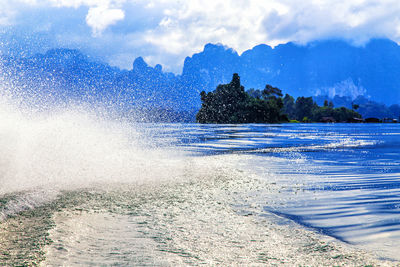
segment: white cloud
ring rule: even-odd
[[[67,20],[63,23],[68,26],[66,33],[53,29],[46,38],[57,40],[64,40],[75,35],[76,43],[69,42],[72,46],[86,48],[109,58],[118,58],[119,66],[129,66],[133,59],[126,56],[143,56],[151,60],[151,64],[161,63],[171,70],[179,71],[185,57],[201,50],[206,43],[222,43],[241,52],[261,43],[275,45],[290,41],[305,43],[318,39],[335,38],[344,38],[356,44],[362,44],[373,37],[386,37],[400,42],[400,6],[397,0],[351,0],[347,1],[337,0],[249,0],[245,1],[229,0],[51,0],[0,0],[3,8],[0,12],[0,29],[14,23],[26,28],[26,32],[35,32],[32,27],[54,26],[58,18],[52,15],[55,9],[71,9],[80,12],[78,17],[74,17],[74,24]],[[22,21],[31,16],[30,8],[43,9],[42,25],[31,25]],[[93,36],[88,36],[77,21],[78,19],[92,31]],[[77,43],[82,39],[84,43]]]
[[[11,3],[7,1],[2,1],[0,0],[1,7],[0,10],[0,27],[4,27],[12,25],[14,22],[14,18],[17,13],[17,11]]]
[[[112,9],[102,6],[98,6],[100,7],[94,7],[90,8],[86,17],[86,23],[92,28],[94,36],[98,36],[109,26],[115,24],[118,20],[123,20],[125,16],[124,12],[120,9]]]
[[[86,6],[90,8],[89,9],[86,18],[86,22],[89,27],[91,27],[94,36],[100,36],[105,29],[121,20],[123,20],[125,16],[125,11],[119,8],[127,1],[125,0],[49,0],[53,6],[60,7],[78,8],[82,6]]]
[[[102,6],[105,7],[119,7],[124,4],[127,0],[46,0],[48,1],[53,5],[59,7],[68,7],[77,8],[81,6],[96,7]],[[44,0],[42,0],[43,3]],[[27,1],[29,0],[24,0]]]
[[[161,50],[172,55],[184,54],[189,55],[196,51],[200,51],[205,44],[210,42],[217,43],[222,43],[238,50],[242,51],[260,43],[265,43],[268,39],[268,34],[263,27],[263,18],[270,13],[284,14],[288,9],[281,4],[272,2],[268,4],[261,4],[265,1],[237,1],[233,0],[217,1],[192,0],[183,2],[175,1],[170,1],[170,6],[163,11],[163,17],[158,26],[153,29],[148,30],[144,35],[145,40],[150,44],[157,47]],[[152,0],[152,6],[156,7],[166,1],[160,0]],[[180,60],[182,64],[184,58],[181,56]]]
[[[321,2],[307,1],[296,1],[296,4],[289,0],[284,0],[280,2],[290,8],[289,12],[280,16],[272,23],[266,19],[265,27],[271,24],[275,25],[272,31],[268,31],[271,39],[282,38],[303,43],[322,38],[329,38],[334,37],[347,39],[359,44],[364,42],[373,37],[387,37],[398,40],[400,35],[395,32],[396,25],[400,16],[400,7],[397,1],[391,0],[382,1],[372,0],[339,1],[333,0]]]

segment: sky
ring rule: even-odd
[[[291,41],[302,45],[312,41],[334,38],[344,39],[355,45],[362,45],[372,38],[388,38],[400,43],[400,4],[397,0],[213,0],[0,0],[0,53],[21,56],[29,56],[36,53],[43,53],[52,48],[69,48],[78,49],[94,58],[125,69],[131,69],[133,60],[141,55],[149,65],[162,64],[164,70],[180,73],[185,57],[201,51],[206,43],[220,43],[232,48],[240,53],[262,43],[273,46]]]

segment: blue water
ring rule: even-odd
[[[165,144],[165,138],[186,150],[202,155],[233,153],[244,156],[245,165],[265,179],[269,180],[282,189],[275,195],[266,194],[264,212],[275,214],[346,242],[362,245],[389,257],[398,259],[397,251],[400,251],[400,124],[292,124],[270,125],[187,125],[164,125],[161,139]]]

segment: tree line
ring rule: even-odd
[[[241,84],[239,75],[235,73],[230,83],[218,85],[215,91],[206,93],[204,90],[200,93],[202,105],[195,117],[198,123],[277,123],[293,121],[306,122],[334,121],[341,122],[346,122],[362,116],[353,109],[349,109],[344,107],[334,108],[332,102],[325,101],[324,105],[320,106],[315,103],[312,97],[298,97],[296,100],[291,96],[287,94],[283,96],[282,91],[278,88],[267,84],[263,90],[250,89],[247,93]]]

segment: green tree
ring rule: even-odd
[[[294,98],[288,94],[285,94],[285,96],[283,99],[283,112],[291,119],[292,119],[296,118],[296,107]]]
[[[337,122],[345,122],[349,121],[354,118],[361,118],[361,115],[355,111],[344,107],[336,108],[332,108],[330,105],[321,107],[317,106],[313,109],[312,120],[316,122],[320,122],[325,117],[331,117]]]
[[[262,92],[253,89],[248,93],[244,92],[244,88],[240,83],[240,78],[238,74],[234,74],[232,80],[229,84],[224,84],[218,85],[215,91],[207,93],[202,90],[201,95],[202,106],[196,116],[197,121],[201,123],[275,123],[283,121],[287,121],[287,117],[283,112],[283,102],[281,89],[267,85]]]
[[[360,106],[357,104],[352,103],[352,108],[353,110],[357,110]]]
[[[201,123],[241,123],[246,122],[245,113],[243,111],[246,105],[246,101],[249,97],[244,90],[244,87],[240,83],[240,79],[239,75],[235,73],[233,76],[232,81],[228,84],[224,84],[218,85],[215,91],[207,93],[203,91],[199,94],[201,95],[202,106],[196,116],[196,120]]]
[[[314,117],[312,116],[313,108],[318,105],[313,101],[312,97],[298,97],[296,100],[295,105],[295,109],[296,119],[300,121],[302,121],[304,117],[310,118]]]
[[[261,91],[257,89],[252,88],[248,90],[247,93],[250,96],[254,98],[261,99],[262,97],[262,93]]]
[[[277,97],[281,97],[283,96],[282,92],[279,88],[271,86],[272,85],[267,84],[265,87],[265,88],[262,93],[264,94],[262,95],[266,98],[273,96]]]
[[[353,118],[361,118],[361,115],[355,111],[344,107],[339,107],[341,108],[336,108],[335,107],[333,116],[337,122],[344,122],[348,121]]]

